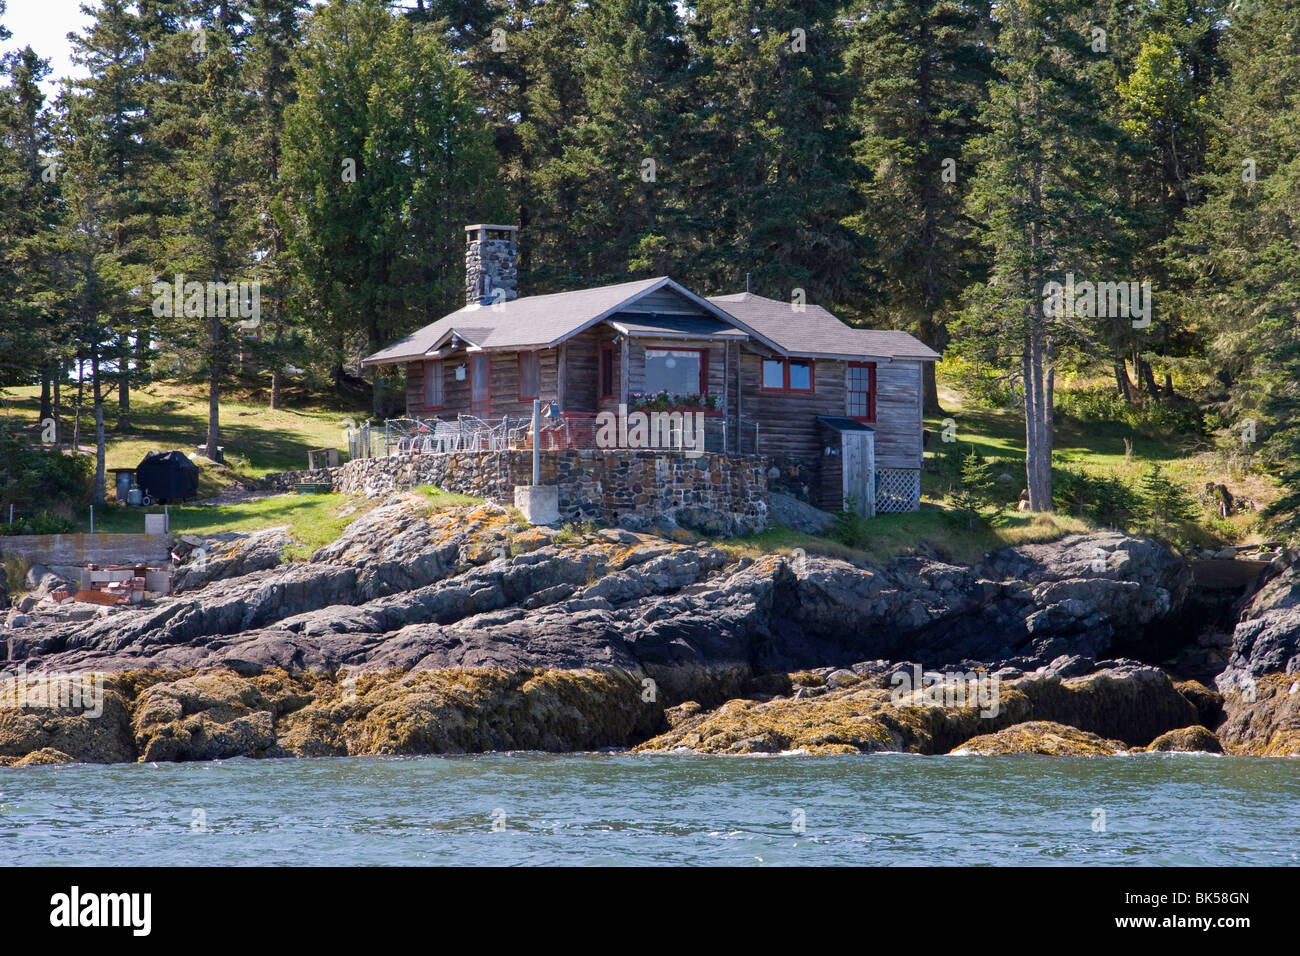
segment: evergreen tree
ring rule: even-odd
[[[689,281],[705,290],[733,291],[744,288],[746,274],[751,274],[755,292],[788,299],[802,288],[807,301],[830,306],[860,299],[864,276],[860,263],[860,235],[844,225],[861,201],[853,185],[862,175],[849,150],[854,135],[848,118],[852,96],[842,63],[847,34],[837,21],[838,4],[822,0],[803,0],[775,6],[750,0],[699,0],[689,25],[695,63],[685,169],[691,185],[686,207],[692,215],[684,239]]]
[[[985,521],[985,510],[995,503],[995,482],[989,465],[972,445],[969,453],[961,457],[959,487],[950,490],[954,506],[963,519],[969,531]]]
[[[1158,464],[1152,463],[1140,476],[1138,486],[1141,514],[1155,534],[1167,533],[1172,526],[1189,520],[1196,514],[1196,502],[1181,484],[1166,477]]]
[[[929,346],[941,352],[948,343],[947,318],[959,305],[962,291],[979,276],[975,234],[963,208],[973,177],[966,155],[989,77],[990,61],[987,43],[990,27],[987,5],[943,0],[891,0],[866,8],[855,18],[846,60],[857,90],[852,111],[856,130],[855,157],[870,176],[862,178],[863,209],[851,221],[874,250],[872,258],[889,299],[872,310],[913,331]],[[924,401],[927,413],[940,411],[933,363],[925,364]]]
[[[270,367],[270,408],[275,411],[280,404],[284,368],[294,356],[293,344],[296,337],[288,304],[290,294],[291,264],[283,223],[284,187],[281,168],[281,154],[285,111],[297,94],[291,57],[303,38],[301,18],[307,0],[251,0],[249,7],[248,49],[245,75],[252,113],[250,124],[255,155],[253,189],[258,229],[256,237],[257,261],[252,274],[260,284],[261,320],[256,332],[260,344],[259,355]]]
[[[81,36],[72,36],[73,60],[87,70],[89,76],[72,84],[77,95],[69,106],[82,116],[78,126],[103,141],[102,149],[95,152],[100,168],[82,172],[93,176],[98,195],[94,206],[111,251],[96,267],[116,271],[107,286],[121,290],[121,298],[107,304],[106,327],[116,341],[112,354],[118,378],[118,430],[129,429],[129,391],[130,367],[135,354],[132,339],[149,333],[149,299],[139,291],[147,288],[151,276],[147,246],[141,238],[153,228],[153,211],[147,201],[146,186],[152,166],[151,133],[145,109],[144,53],[139,21],[126,0],[102,0],[93,11],[94,19]]]
[[[283,224],[296,267],[298,308],[318,314],[313,326],[329,355],[336,385],[343,385],[345,363],[459,306],[463,295],[463,225],[479,218],[490,222],[501,209],[490,142],[463,77],[454,69],[436,33],[406,19],[393,18],[379,0],[334,1],[313,11],[306,41],[292,59],[299,79],[299,98],[287,109],[281,170],[288,192]],[[373,390],[376,415],[382,411],[382,388]]]
[[[56,375],[60,336],[54,299],[53,231],[58,215],[57,163],[53,153],[51,117],[39,82],[49,74],[48,62],[39,58],[30,46],[0,58],[0,154],[0,205],[5,211],[0,220],[0,383],[26,383],[39,377],[42,387],[41,419],[53,414],[50,391]]]
[[[681,115],[688,50],[680,38],[682,25],[672,4],[664,0],[594,0],[575,22],[581,39],[577,52],[585,114],[570,119],[570,130],[560,140],[561,154],[547,162],[534,177],[536,222],[547,235],[544,248],[548,260],[542,282],[570,287],[623,280],[632,275],[679,273],[685,187],[675,148],[683,133]]]
[[[969,203],[970,214],[981,221],[990,279],[968,290],[968,305],[960,324],[963,348],[980,361],[1018,376],[1026,418],[1026,468],[1030,510],[1052,510],[1051,469],[1054,424],[1053,395],[1057,365],[1070,349],[1090,344],[1098,333],[1097,319],[1054,306],[1045,293],[1051,281],[1064,281],[1067,271],[1087,275],[1114,258],[1111,249],[1117,225],[1117,196],[1104,173],[1103,161],[1117,137],[1105,123],[1098,90],[1089,77],[1088,36],[1063,0],[1009,0],[996,8],[995,79],[980,118],[987,131],[971,145],[978,163]]]
[[[1185,282],[1179,305],[1191,323],[1208,338],[1208,356],[1227,390],[1226,408],[1237,418],[1229,440],[1238,448],[1255,436],[1261,442],[1265,460],[1282,470],[1289,492],[1268,514],[1294,525],[1298,506],[1294,489],[1300,485],[1300,436],[1295,425],[1300,309],[1300,247],[1295,224],[1300,198],[1300,104],[1291,79],[1300,74],[1300,9],[1285,0],[1258,0],[1234,10],[1221,50],[1226,69],[1209,94],[1209,146],[1204,172],[1196,184],[1204,193],[1204,202],[1190,210],[1169,247],[1170,269]]]
[[[160,173],[156,187],[173,200],[162,229],[158,284],[153,287],[154,315],[164,322],[181,364],[203,372],[208,390],[208,419],[205,442],[208,456],[215,458],[221,445],[220,395],[231,365],[232,347],[246,302],[231,302],[223,293],[229,283],[248,282],[253,274],[258,223],[252,183],[255,173],[254,155],[246,140],[251,108],[243,91],[244,28],[239,13],[226,3],[197,2],[188,9],[188,31],[170,36],[157,55],[158,69],[170,78],[170,90],[156,101],[161,135],[169,148],[170,162]],[[168,281],[175,275],[184,276],[183,302],[170,293]]]

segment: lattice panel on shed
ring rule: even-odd
[[[876,473],[876,513],[887,513],[910,512],[919,510],[920,492],[920,471],[908,469],[879,469]]]

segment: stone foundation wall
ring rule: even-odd
[[[770,463],[766,458],[704,454],[695,458],[653,451],[575,449],[541,453],[541,484],[559,486],[559,507],[563,520],[596,520],[613,525],[630,516],[652,522],[668,514],[685,524],[720,534],[744,533],[766,527],[769,513],[768,470]],[[409,455],[355,460],[336,468],[273,474],[259,482],[263,488],[288,491],[301,482],[330,483],[336,491],[373,497],[428,484],[455,492],[511,504],[516,486],[531,483],[532,459],[531,451]]]

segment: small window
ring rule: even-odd
[[[764,359],[762,365],[762,388],[769,390],[782,390],[784,386],[784,372],[785,364],[783,360],[777,359]]]
[[[443,361],[432,361],[424,364],[424,382],[425,404],[426,408],[440,408],[444,405],[443,388]]]
[[[614,394],[614,349],[610,346],[601,347],[600,356],[599,381],[600,385],[600,399],[606,399],[612,398]]]
[[[874,422],[876,418],[876,363],[850,363],[847,368],[846,389],[846,410],[849,417],[865,422]]]
[[[530,401],[540,397],[540,354],[536,352],[519,353],[518,360],[519,386],[519,401]]]
[[[800,391],[811,392],[813,388],[813,367],[811,361],[792,359],[787,363],[788,369],[787,389],[791,391]]]
[[[761,389],[765,391],[801,392],[810,393],[814,391],[814,362],[810,359],[780,359],[770,358],[763,360]]]

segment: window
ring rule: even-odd
[[[424,363],[424,381],[425,407],[432,409],[443,407],[444,402],[443,393],[443,361],[433,361]]]
[[[784,390],[784,374],[785,362],[780,359],[764,359],[762,363],[762,388],[766,390]]]
[[[762,361],[762,390],[767,391],[798,392],[810,393],[814,391],[814,362],[810,359],[787,359],[767,358]]]
[[[524,352],[518,354],[519,401],[531,401],[540,397],[540,354],[536,352]]]
[[[846,409],[848,416],[862,422],[874,422],[876,418],[876,363],[849,363],[847,370],[846,393]]]
[[[813,391],[813,365],[811,360],[790,359],[787,363],[787,379],[786,388],[791,391],[798,391],[809,392]]]
[[[674,396],[707,395],[707,352],[700,350],[674,349],[648,349],[645,353],[645,388],[647,393],[666,392]]]
[[[614,394],[614,351],[612,346],[603,346],[600,351],[599,381],[600,399],[612,398]]]

